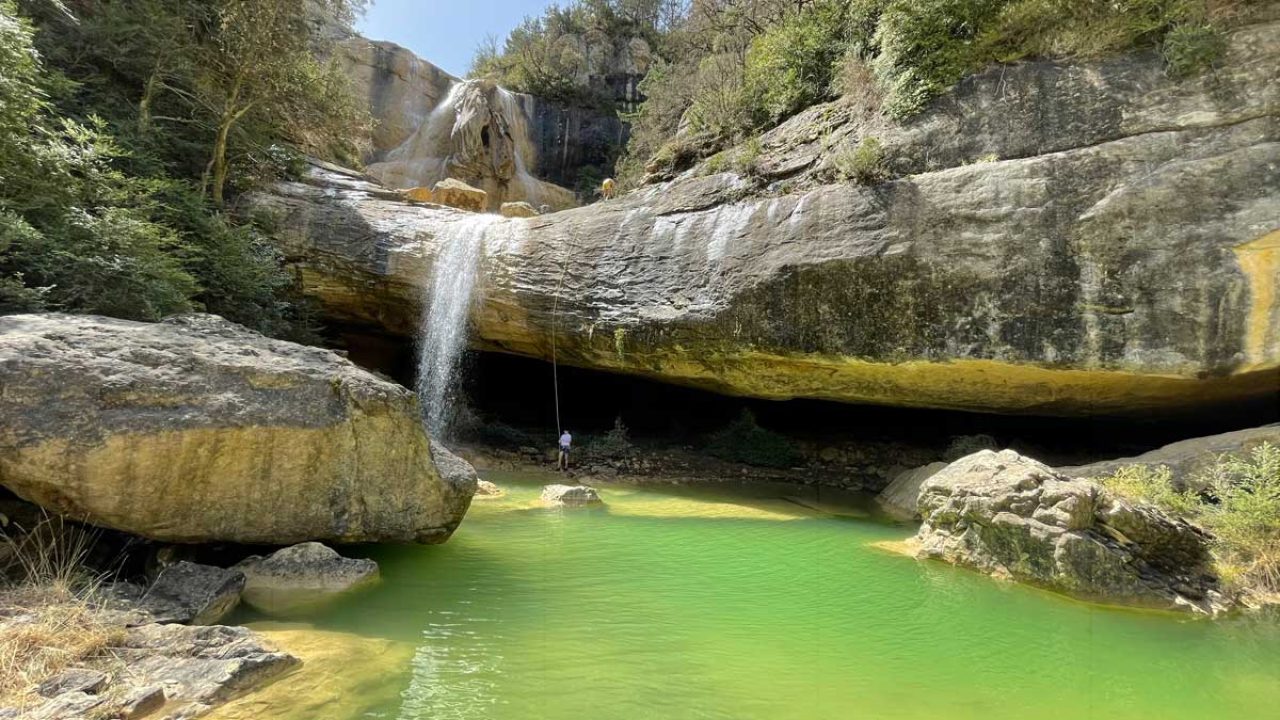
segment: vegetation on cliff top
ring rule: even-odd
[[[633,133],[616,172],[627,184],[635,184],[646,172],[664,174],[748,137],[813,104],[844,95],[900,120],[914,114],[961,79],[992,64],[1036,57],[1093,57],[1138,48],[1159,48],[1172,75],[1190,75],[1213,65],[1224,48],[1223,29],[1264,2],[1253,0],[578,0],[564,8],[552,7],[543,18],[528,18],[499,51],[495,42],[477,56],[476,69],[524,91],[560,97],[601,91],[584,85],[598,69],[599,53],[578,51],[584,38],[598,46],[613,47],[631,37],[644,36],[654,51],[650,68],[639,88],[647,100],[630,116]]]
[[[364,120],[338,66],[317,60],[329,41],[326,23],[349,24],[359,4],[344,0],[105,1],[0,0],[0,312],[57,309],[147,320],[194,309],[211,311],[276,336],[305,336],[306,314],[290,292],[291,281],[262,229],[239,223],[221,211],[230,196],[296,170],[301,151],[342,159],[356,154],[346,141]]]
[[[1117,495],[1138,502],[1149,503],[1202,525],[1212,532],[1219,573],[1231,586],[1280,598],[1280,447],[1264,442],[1245,457],[1224,456],[1202,473],[1182,484],[1175,484],[1168,467],[1128,466],[1101,481],[1103,486]]]

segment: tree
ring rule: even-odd
[[[208,32],[197,50],[195,86],[197,100],[214,116],[214,135],[204,182],[215,204],[223,205],[229,169],[228,152],[232,132],[252,114],[260,121],[287,129],[296,137],[304,140],[334,128],[359,127],[361,117],[349,95],[343,103],[344,78],[335,63],[324,63],[316,57],[325,50],[325,24],[349,25],[357,6],[350,0],[220,0],[209,5]]]

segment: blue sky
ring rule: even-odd
[[[553,2],[549,0],[372,0],[366,16],[356,25],[360,32],[371,39],[392,41],[413,50],[417,55],[458,76],[466,73],[477,46],[490,33],[501,41],[527,15],[536,15]]]

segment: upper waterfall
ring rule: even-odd
[[[389,152],[384,160],[370,165],[367,172],[384,183],[394,188],[429,187],[446,178],[457,178],[489,193],[490,209],[496,209],[504,202],[525,201],[535,206],[547,205],[554,209],[562,209],[577,204],[570,190],[537,179],[532,173],[536,155],[530,136],[528,115],[519,96],[487,80],[460,80],[453,84],[445,98],[403,143]]]

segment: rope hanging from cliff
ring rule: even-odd
[[[563,434],[563,428],[561,424],[558,382],[557,343],[558,327],[558,305],[569,262],[569,256],[566,256],[557,286],[553,304],[552,341],[551,350],[553,369],[553,387],[555,403],[555,415],[557,431],[557,437]]]

